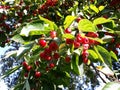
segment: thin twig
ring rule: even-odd
[[[99,72],[96,68],[92,62],[91,65],[95,71],[96,73],[101,79],[104,83],[107,83],[101,76],[99,73]]]

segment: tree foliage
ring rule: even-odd
[[[119,0],[14,0],[9,2],[5,1],[0,1],[0,21],[1,19],[0,26],[0,46],[3,47],[10,44],[10,43],[15,42],[22,44],[17,51],[13,52],[6,57],[8,57],[14,54],[14,56],[18,62],[21,59],[25,60],[20,65],[8,71],[3,77],[5,77],[9,75],[18,69],[22,68],[17,84],[14,89],[17,90],[39,90],[53,90],[58,89],[58,87],[62,85],[65,87],[69,87],[70,83],[70,78],[71,80],[70,73],[82,76],[87,75],[89,78],[93,78],[94,75],[98,75],[102,79],[104,83],[108,83],[104,79],[100,74],[101,72],[112,81],[118,80],[118,77],[116,71],[114,73],[113,62],[119,62],[118,60],[119,56],[118,51],[120,47],[120,33],[119,29],[120,25],[119,15],[120,11],[120,4]],[[103,90],[110,85],[109,82]]]

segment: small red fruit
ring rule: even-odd
[[[51,38],[55,38],[57,35],[56,31],[50,31],[50,36]]]
[[[82,44],[83,48],[83,50],[88,50],[89,46],[89,44]]]
[[[43,59],[45,58],[45,52],[41,52],[40,54],[40,58]]]
[[[35,77],[38,78],[41,76],[41,72],[37,71],[35,73]]]
[[[40,62],[38,61],[36,61],[35,64],[37,66],[39,66]]]
[[[66,39],[66,44],[73,44],[74,42],[74,40],[72,39]]]
[[[81,17],[78,17],[76,20],[76,22],[79,22],[81,19]]]
[[[120,48],[120,43],[118,43],[114,46],[117,48]]]
[[[89,44],[89,39],[87,37],[83,37],[85,38],[82,38],[82,43],[85,44]]]
[[[63,31],[66,33],[71,33],[72,32],[70,28],[67,28]]]
[[[86,36],[96,38],[99,36],[98,33],[94,32],[88,32],[86,35]]]
[[[71,60],[70,56],[66,56],[65,59],[65,60],[68,64]]]
[[[80,43],[75,40],[74,43],[74,48],[79,48],[80,47]]]
[[[88,62],[88,58],[84,58],[83,61],[86,65]]]
[[[27,68],[27,71],[30,71],[32,68],[32,66],[28,65],[30,66],[27,66],[26,70]]]
[[[50,43],[49,46],[49,47],[51,51],[55,51],[59,49],[57,48],[59,48],[57,43],[54,41]]]
[[[28,65],[26,61],[24,61],[23,63],[22,61],[22,65],[25,67],[29,66]]]
[[[47,55],[43,58],[45,58],[45,60],[49,61],[53,58],[49,55]]]
[[[54,68],[55,66],[55,64],[54,63],[50,63],[49,66],[50,68]]]
[[[47,43],[44,39],[40,39],[39,41],[39,45],[42,47],[44,47],[48,44]]]
[[[83,50],[82,54],[82,58],[85,58],[89,56],[89,52],[87,50]]]
[[[53,58],[57,60],[60,56],[59,53],[54,53]]]
[[[28,77],[28,74],[27,71],[24,75],[24,77]]]
[[[76,37],[76,41],[80,43],[82,43],[82,36],[79,34],[77,34]]]

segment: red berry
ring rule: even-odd
[[[40,53],[40,58],[43,59],[45,58],[45,53],[43,52]]]
[[[51,51],[55,51],[58,50],[59,47],[58,46],[56,42],[54,41],[50,43],[49,46],[49,47]]]
[[[56,31],[50,31],[50,36],[51,38],[55,38],[57,35]]]
[[[50,63],[49,66],[50,68],[54,68],[55,66],[55,64],[54,63]]]
[[[39,45],[42,47],[45,47],[47,44],[45,40],[44,39],[40,39],[39,41]]]
[[[81,17],[78,17],[76,20],[76,22],[79,22],[81,19]]]
[[[72,32],[70,28],[67,28],[63,31],[66,33],[71,33]]]
[[[87,50],[83,50],[82,54],[82,58],[85,58],[89,56],[89,54]]]
[[[24,77],[28,77],[28,74],[27,71],[24,75]]]
[[[27,71],[30,71],[32,68],[32,66],[28,65],[30,66],[27,66],[26,70],[27,68]]]
[[[54,53],[53,58],[57,60],[60,56],[59,53]]]
[[[74,48],[79,48],[80,47],[80,43],[75,40],[74,43]]]
[[[50,48],[45,48],[44,52],[46,55],[50,55],[52,51],[51,50]]]
[[[83,37],[85,38],[82,38],[82,43],[84,44],[88,44],[89,43],[89,39],[87,37]]]
[[[47,55],[43,58],[45,58],[45,60],[49,61],[53,58],[49,55]]]
[[[95,40],[89,39],[89,44],[94,44],[95,42]]]
[[[36,66],[39,66],[40,62],[38,61],[35,62]]]
[[[86,35],[86,36],[91,37],[97,38],[99,36],[98,33],[94,32],[88,32]]]
[[[74,40],[72,39],[66,39],[66,44],[73,44],[74,42]]]
[[[23,63],[22,61],[22,65],[25,67],[29,66],[28,65],[26,61],[24,61]]]
[[[83,61],[86,65],[88,62],[88,58],[84,58]]]
[[[82,43],[82,36],[79,34],[77,34],[76,37],[76,41],[80,43]]]
[[[117,48],[120,48],[120,43],[118,43],[114,46]]]
[[[41,76],[41,72],[37,71],[35,73],[35,77],[38,78]]]
[[[88,50],[89,46],[89,44],[82,44],[83,48],[83,50]]]
[[[66,56],[65,59],[65,60],[68,64],[71,60],[70,56]]]

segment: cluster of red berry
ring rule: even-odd
[[[83,48],[82,55],[82,59],[85,64],[87,64],[88,60],[88,58],[89,54],[87,50],[88,50],[90,46],[96,45],[100,43],[91,38],[98,38],[99,36],[97,32],[89,32],[85,34],[80,33],[76,33],[76,35],[75,39],[72,39],[66,38],[66,44],[69,45],[74,45],[75,50],[76,49],[80,47],[81,45]],[[72,30],[70,28],[66,28],[64,31],[64,33],[68,34],[72,34]],[[76,20],[78,23],[81,19],[82,18],[77,18]]]
[[[25,77],[28,77],[29,73],[32,69],[32,66],[28,65],[29,64],[25,61],[21,64],[23,65],[23,69],[24,67],[26,71],[24,74]],[[41,76],[41,72],[37,71],[36,70],[34,74],[35,78],[39,78]],[[39,63],[35,64],[38,65],[38,64]]]

